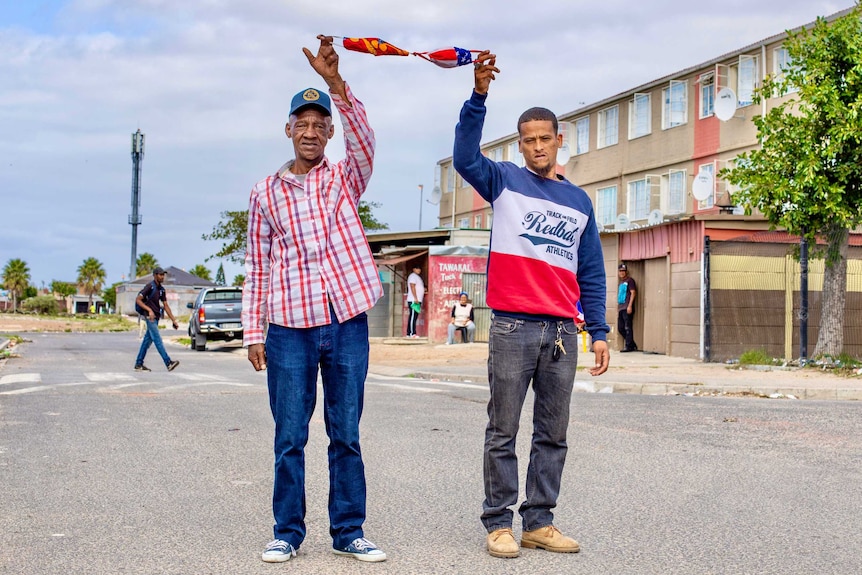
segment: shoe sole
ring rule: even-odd
[[[489,549],[488,552],[492,557],[508,559],[513,558],[518,558],[520,555],[520,551],[507,553],[505,552],[499,552],[493,551]]]
[[[578,553],[580,550],[579,546],[566,548],[549,546],[539,543],[529,541],[521,540],[521,547],[531,549],[542,549],[550,552],[565,553]]]
[[[357,560],[367,562],[380,562],[385,561],[387,557],[385,553],[376,555],[371,555],[354,553],[342,551],[336,549],[332,549],[332,553],[336,555],[343,556],[348,556],[352,557]]]
[[[269,563],[279,563],[286,562],[290,560],[292,556],[291,554],[283,554],[285,555],[273,556],[262,555],[262,561]]]

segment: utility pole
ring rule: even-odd
[[[139,128],[132,136],[131,143],[131,155],[133,164],[133,168],[131,192],[131,208],[132,212],[128,220],[130,225],[132,225],[131,258],[129,279],[133,281],[136,277],[137,241],[137,226],[141,225],[142,219],[139,212],[141,197],[141,180],[142,162],[144,154],[144,144],[145,136]]]
[[[420,230],[421,232],[422,226],[422,222],[423,194],[424,186],[420,184],[418,186],[420,193],[419,219],[419,223],[418,230]]]

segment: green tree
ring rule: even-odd
[[[223,266],[221,262],[217,271],[216,276],[215,283],[220,286],[226,286],[225,274]]]
[[[144,252],[137,257],[136,262],[136,277],[141,277],[152,273],[152,270],[159,265],[155,256],[148,252]],[[134,277],[129,279],[135,279]]]
[[[248,223],[248,210],[241,211],[225,211],[221,213],[222,220],[215,225],[211,233],[202,235],[202,239],[209,241],[223,241],[222,246],[216,253],[206,259],[208,261],[214,258],[222,258],[237,264],[244,264],[246,248]],[[377,202],[360,201],[357,209],[362,225],[366,231],[388,229],[388,225],[380,222],[374,217],[372,209],[382,206]]]
[[[62,297],[64,311],[67,310],[67,297],[71,296],[77,293],[77,288],[76,284],[69,282],[65,282],[57,280],[52,280],[50,287],[52,293]]]
[[[239,274],[234,277],[232,285],[234,287],[243,287],[245,278],[245,275],[241,274]]]
[[[92,306],[92,299],[93,295],[101,291],[103,283],[105,282],[106,274],[103,265],[95,258],[91,257],[84,260],[81,266],[77,268],[78,276],[77,281],[79,285],[88,296],[88,307]]]
[[[28,265],[21,259],[14,258],[8,261],[3,270],[3,284],[8,291],[12,294],[13,302],[13,311],[17,311],[17,304],[24,291],[29,285],[31,277]]]
[[[740,155],[732,169],[722,171],[720,175],[741,189],[732,196],[749,214],[754,208],[763,213],[773,228],[781,226],[791,233],[806,237],[811,246],[819,236],[826,241],[824,274],[819,335],[813,356],[829,355],[836,357],[843,352],[847,258],[849,231],[862,223],[862,100],[862,12],[858,3],[850,13],[830,23],[820,17],[811,29],[790,32],[785,46],[793,64],[781,74],[766,78],[756,95],[757,103],[776,94],[792,94],[765,114],[754,118],[762,147]]]
[[[189,270],[189,273],[197,277],[208,281],[212,281],[212,276],[211,271],[202,264],[198,264]]]
[[[116,310],[117,287],[126,282],[119,281],[112,284],[104,289],[102,293],[102,298],[106,303],[112,310]]]

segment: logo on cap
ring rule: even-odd
[[[318,101],[320,99],[320,95],[318,91],[314,89],[307,89],[302,95],[302,97],[305,101],[314,102]]]

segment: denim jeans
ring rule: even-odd
[[[275,456],[273,498],[274,538],[285,540],[298,549],[305,538],[306,531],[305,462],[304,451],[309,435],[309,422],[315,409],[317,390],[318,368],[322,376],[324,402],[323,415],[328,438],[330,534],[335,548],[347,547],[354,539],[364,536],[362,528],[366,515],[366,482],[359,440],[359,424],[363,408],[365,379],[367,374],[369,349],[367,317],[365,313],[339,324],[330,308],[332,324],[323,326],[297,329],[270,324],[266,341],[267,375],[271,409],[275,424],[274,451]]]
[[[519,490],[516,442],[521,412],[530,383],[534,389],[533,434],[526,480],[525,499],[519,508],[523,529],[530,531],[553,524],[552,509],[556,506],[567,450],[566,435],[569,419],[569,409],[577,365],[578,340],[576,327],[572,320],[554,321],[527,321],[494,315],[490,328],[488,369],[490,392],[484,450],[484,480],[485,498],[481,520],[488,531],[512,526],[513,513],[510,507],[517,503]],[[552,354],[559,333],[567,353],[554,360]]]
[[[135,365],[143,365],[144,360],[150,345],[155,344],[156,349],[167,367],[171,360],[164,347],[160,333],[158,323],[158,318],[151,320],[145,316],[142,318],[146,323],[146,331],[140,346]]]

